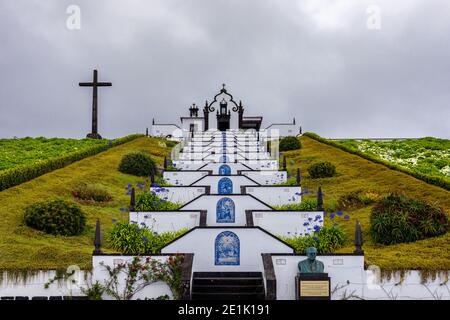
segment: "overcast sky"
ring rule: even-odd
[[[99,134],[111,138],[137,132],[144,133],[154,116],[157,122],[178,122],[181,115],[187,115],[188,107],[194,102],[203,106],[205,100],[213,97],[224,83],[237,100],[242,99],[247,116],[264,116],[264,124],[291,121],[294,116],[306,131],[312,131],[326,137],[410,137],[433,136],[450,138],[450,0],[322,0],[177,0],[131,0],[123,1],[101,0],[0,0],[0,137],[24,136],[71,137],[82,138],[91,130],[91,89],[78,87],[78,81],[92,81],[92,69],[99,69],[99,81],[112,81],[113,87],[99,89]],[[71,30],[67,26],[67,7],[74,4],[81,9],[81,29]],[[378,24],[376,8],[381,10]]]

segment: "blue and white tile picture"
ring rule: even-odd
[[[222,198],[217,202],[216,209],[216,222],[219,223],[234,223],[235,221],[235,205],[233,200],[229,198]]]
[[[230,178],[223,178],[219,180],[218,185],[218,194],[232,194],[233,190],[233,184]]]
[[[230,231],[224,231],[217,236],[215,240],[215,265],[240,265],[240,242],[238,236],[234,233]]]
[[[219,167],[219,175],[231,175],[231,170],[230,166],[229,166],[225,164]]]

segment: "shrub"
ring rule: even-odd
[[[136,153],[131,153],[124,156],[123,157],[119,166],[119,171],[123,173],[139,176],[149,176],[153,172],[155,172],[156,166],[154,161],[147,155],[141,152]]]
[[[293,237],[280,237],[287,243],[292,246],[297,254],[304,254],[307,247],[315,247],[320,254],[325,254],[332,253],[336,250],[344,246],[347,240],[345,232],[337,226],[333,226],[331,227],[322,227],[319,231],[314,233],[314,235],[307,236]]]
[[[85,215],[77,205],[72,203],[61,200],[54,200],[45,202],[37,203],[27,207],[25,210],[24,220],[26,225],[30,227],[50,234],[57,235],[70,236],[79,235],[84,229],[86,220]]]
[[[284,210],[303,211],[316,211],[317,209],[317,200],[309,199],[301,199],[303,200],[299,203],[295,203],[278,206],[275,207],[276,210]]]
[[[47,173],[64,167],[72,163],[107,150],[112,147],[126,143],[142,136],[143,135],[132,135],[114,140],[113,142],[107,145],[97,145],[80,151],[74,152],[58,157],[39,162],[35,164],[22,166],[17,167],[0,172],[0,191],[7,189],[35,178]]]
[[[449,230],[449,220],[445,211],[437,206],[420,200],[410,199],[402,195],[394,194],[390,194],[377,203],[372,210],[370,221],[370,234],[374,242],[382,244],[391,244],[409,242],[415,241],[444,234]]]
[[[311,178],[313,179],[322,178],[333,177],[336,173],[336,169],[334,165],[329,162],[319,162],[312,165],[308,168],[308,172]]]
[[[135,210],[143,212],[148,211],[171,211],[178,210],[181,205],[160,198],[155,192],[151,193],[145,192],[147,193],[141,193],[136,196],[136,201]]]
[[[105,202],[112,200],[112,198],[110,194],[105,190],[99,188],[93,185],[81,184],[80,184],[76,186],[72,192],[72,194],[75,198],[86,201]]]
[[[370,191],[358,190],[341,196],[338,200],[338,205],[339,209],[355,209],[370,205],[382,199],[379,193],[375,191]]]
[[[282,152],[287,151],[300,149],[301,147],[301,143],[298,138],[297,138],[293,136],[289,136],[281,139],[279,145],[279,150]]]
[[[183,229],[176,232],[169,232],[158,234],[155,233],[151,230],[145,227],[141,227],[134,223],[128,223],[116,222],[108,235],[109,242],[112,248],[124,254],[132,254],[136,255],[141,254],[153,254],[158,252],[165,245],[187,232],[187,230]]]

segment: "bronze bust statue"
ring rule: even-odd
[[[324,271],[324,264],[320,261],[316,260],[317,250],[315,247],[310,247],[306,249],[306,254],[308,258],[299,262],[298,267],[299,273],[323,273]]]

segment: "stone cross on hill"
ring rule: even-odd
[[[100,139],[102,139],[101,135],[98,134],[98,119],[97,96],[97,88],[100,87],[112,86],[112,83],[108,82],[98,82],[98,71],[94,69],[93,74],[93,82],[83,82],[79,83],[79,86],[84,87],[92,87],[93,89],[92,115],[92,132],[87,135],[87,138]]]

